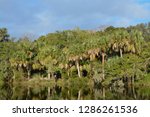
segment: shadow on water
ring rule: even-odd
[[[104,87],[99,85],[95,86],[88,86],[84,87],[72,86],[74,87],[64,86],[62,87],[57,85],[57,84],[53,86],[25,86],[19,85],[19,84],[14,86],[6,84],[2,86],[0,86],[0,100],[125,100],[131,99],[137,100],[150,99],[150,88],[146,87],[137,87],[132,86],[124,87]]]

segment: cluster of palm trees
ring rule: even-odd
[[[140,55],[144,41],[143,36],[141,32],[135,29],[129,30],[125,28],[115,28],[109,27],[103,31],[87,31],[78,29],[62,31],[63,32],[50,33],[46,36],[42,36],[38,39],[34,41],[30,41],[28,37],[25,37],[18,41],[12,43],[13,48],[12,53],[9,59],[14,76],[12,77],[16,78],[18,73],[22,73],[23,77],[25,77],[29,79],[33,77],[38,74],[41,77],[46,77],[50,79],[54,77],[54,73],[59,71],[63,77],[74,77],[75,74],[80,78],[84,76],[91,77],[95,71],[91,70],[102,71],[100,76],[103,81],[107,78],[107,73],[105,69],[107,61],[117,57],[123,58],[124,54],[134,54],[139,57]],[[92,63],[95,62],[98,68],[94,69],[94,65],[96,65]],[[83,75],[83,69],[87,74]]]
[[[48,76],[49,80],[53,73],[57,70],[65,69],[67,71],[73,67],[75,66],[77,71],[78,77],[82,77],[82,73],[81,70],[83,65],[90,64],[90,62],[94,61],[98,61],[99,62],[97,63],[102,65],[103,76],[102,79],[106,79],[104,77],[104,67],[106,60],[106,56],[108,60],[110,58],[108,57],[118,56],[123,57],[123,54],[129,53],[136,54],[140,53],[141,46],[143,39],[141,32],[134,30],[136,31],[128,31],[125,29],[120,28],[116,29],[112,30],[114,31],[97,32],[93,33],[92,31],[92,37],[90,31],[74,30],[70,31],[66,31],[49,34],[46,36],[44,36],[33,42],[26,41],[28,42],[23,41],[23,43],[20,42],[20,48],[17,52],[14,58],[11,59],[12,66],[21,67],[27,72],[27,75],[29,79],[31,76],[31,72],[35,70],[33,69],[42,70],[46,70],[47,74],[47,78]]]

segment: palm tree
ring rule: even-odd
[[[81,77],[80,66],[79,61],[80,63],[80,58],[77,54],[76,56],[73,56],[69,57],[69,62],[74,62],[76,66],[78,74],[79,79]]]
[[[80,62],[83,61],[84,57],[83,55],[85,54],[83,54],[85,50],[84,49],[81,43],[79,42],[78,41],[78,40],[76,40],[77,42],[75,43],[77,44],[71,44],[68,48],[68,52],[66,56],[66,57],[68,61],[68,67],[69,66],[75,65],[77,70],[78,75],[79,79],[81,77],[81,73],[80,69],[81,65],[80,67]],[[72,65],[69,64],[70,63],[72,63]]]
[[[102,80],[106,79],[105,78],[105,70],[104,72],[105,59],[106,54],[102,49],[102,54],[101,52],[102,58]]]
[[[51,56],[49,55],[50,56],[45,56],[44,58],[40,56],[39,57],[40,64],[46,67],[47,71],[47,75],[48,79],[51,79],[51,75],[53,77],[54,68],[54,64],[55,64]]]
[[[118,30],[117,32],[115,32],[113,36],[114,36],[111,43],[111,49],[115,52],[119,52],[120,54],[121,59],[122,57],[123,49],[124,43],[123,42],[120,34]]]
[[[16,45],[17,47],[16,52],[13,53],[13,57],[10,59],[12,67],[13,67],[17,70],[21,69],[23,73],[24,71],[27,75],[27,78],[30,79],[32,70],[33,60],[36,54],[36,51],[34,46],[28,38],[25,37],[23,38],[17,42],[16,42],[17,44]],[[14,73],[15,75],[15,71],[14,69]]]
[[[123,53],[125,53],[134,52],[134,48],[132,44],[131,43],[130,36],[129,38],[129,34],[126,30],[118,29],[120,30],[116,30],[112,36],[112,38],[109,44],[109,46],[111,50],[111,51],[119,53],[120,57],[122,58],[123,57]]]
[[[87,55],[89,55],[90,61],[94,61],[96,58],[97,57],[99,56],[100,50],[99,48],[93,48],[95,49],[91,49],[87,51]],[[82,57],[84,57],[88,58],[89,57],[85,55]]]
[[[105,37],[102,37],[99,44],[100,48],[100,53],[102,60],[101,59],[102,65],[102,80],[106,79],[105,78],[105,69],[104,71],[105,63],[105,58],[107,55],[109,49],[109,45],[108,41],[109,43],[109,38],[107,36],[103,36]]]
[[[144,41],[144,39],[141,32],[136,30],[134,30],[130,32],[130,36],[131,42],[134,46],[135,48],[135,53],[140,54],[141,53],[142,45]]]

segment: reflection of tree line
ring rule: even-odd
[[[80,88],[74,87],[61,87],[57,85],[50,87],[42,86],[44,87],[36,87],[26,86],[24,87],[20,86],[16,86],[12,87],[12,86],[7,85],[2,87],[1,88],[0,95],[0,99],[17,99],[30,100],[34,100],[38,99],[43,100],[47,99],[48,100],[89,100],[94,99],[92,100],[115,99],[150,99],[150,92],[148,91],[149,89],[144,88],[141,90],[133,85],[131,85],[123,87],[105,87],[101,86],[89,87]],[[142,93],[143,90],[145,90],[146,91]]]
[[[7,100],[11,99],[11,98],[13,94],[12,85],[8,84],[0,86],[0,100]]]

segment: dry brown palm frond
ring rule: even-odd
[[[96,58],[95,54],[91,54],[90,57],[90,61],[96,60],[94,59]]]
[[[92,54],[99,55],[100,51],[100,49],[98,48],[94,48],[96,49],[92,49],[88,50],[87,54],[90,55]]]
[[[83,59],[88,59],[89,58],[88,54],[83,53],[82,55]]]
[[[131,45],[130,46],[130,52],[132,53],[136,53],[136,50],[133,44]]]
[[[81,58],[77,55],[75,56],[70,56],[68,60],[71,61],[76,61],[80,59]]]
[[[98,48],[96,49],[95,50],[95,54],[98,56],[100,52],[100,49]]]
[[[112,49],[115,50],[118,48],[117,42],[116,44],[115,42],[112,46]]]
[[[91,50],[88,50],[87,54],[89,54],[89,55],[93,53],[93,49],[89,49]]]

